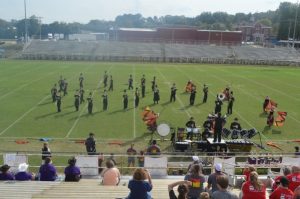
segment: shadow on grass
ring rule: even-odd
[[[181,111],[184,111],[192,107],[192,105],[187,105],[178,109]]]
[[[198,107],[203,105],[205,103],[202,102],[197,104],[196,103],[195,107]]]
[[[168,101],[163,103],[162,102],[161,106],[166,106],[172,103],[173,102]]]
[[[267,126],[266,125],[262,131],[263,134],[267,134],[271,129],[271,127]]]
[[[280,130],[272,129],[272,134],[281,134],[282,132]]]
[[[52,115],[59,114],[58,112],[53,112],[49,113],[35,117],[35,121],[36,120],[42,119],[48,117]]]
[[[267,114],[263,112],[264,113],[260,113],[259,116],[261,118],[267,118],[268,115]]]
[[[77,112],[78,111],[71,111],[67,112],[53,116],[56,118],[61,117],[63,117],[70,114]]]
[[[55,102],[49,101],[47,102],[45,102],[38,105],[38,106],[42,106],[47,105],[52,103],[56,103]]]

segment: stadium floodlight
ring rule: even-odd
[[[297,0],[296,9],[295,19],[294,24],[293,40],[293,45],[292,46],[294,49],[295,45],[295,37],[296,29],[297,25],[296,27],[297,23],[298,12],[299,4],[299,0]]]
[[[25,19],[25,44],[27,44],[28,40],[28,34],[27,19],[27,15],[26,4],[26,0],[24,0],[24,5]]]

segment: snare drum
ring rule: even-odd
[[[188,132],[192,132],[192,128],[187,127],[186,130]]]
[[[196,134],[200,133],[200,129],[198,128],[193,128],[192,131],[195,135]]]

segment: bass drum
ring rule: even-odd
[[[163,124],[159,124],[157,127],[157,131],[159,135],[163,137],[167,136],[170,132],[170,126],[168,124],[162,123]]]

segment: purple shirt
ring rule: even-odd
[[[130,188],[130,192],[128,198],[129,199],[151,199],[151,197],[148,192],[150,192],[152,189],[152,185],[149,184],[149,182],[145,181],[130,180],[128,186],[129,190]]]
[[[10,180],[14,180],[14,176],[10,173],[0,173],[0,180],[3,181]]]
[[[15,180],[21,181],[25,181],[32,180],[32,174],[25,172],[18,172],[15,176]]]
[[[70,166],[66,167],[64,171],[65,175],[65,181],[79,181],[81,172],[80,173],[80,168],[75,166]]]
[[[56,179],[56,168],[51,164],[45,164],[41,165],[41,166],[39,170],[40,176],[40,181],[55,181]]]

